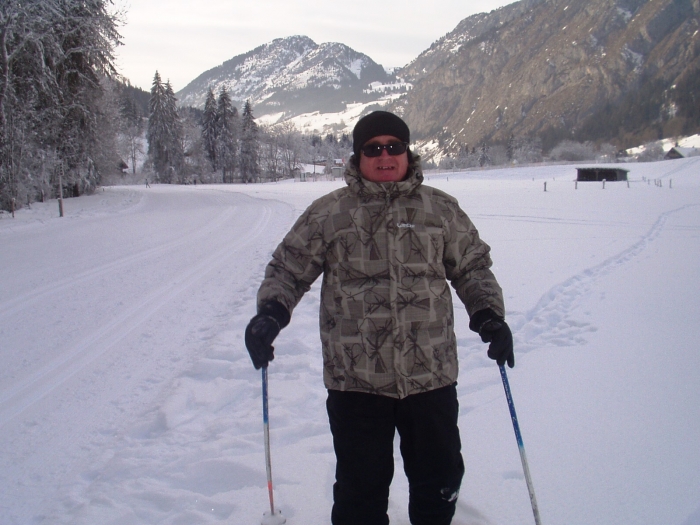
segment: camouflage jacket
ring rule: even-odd
[[[324,383],[328,389],[374,393],[398,398],[452,384],[458,376],[457,344],[453,329],[454,320],[450,282],[470,315],[487,307],[500,316],[504,316],[502,291],[491,271],[490,247],[479,238],[477,230],[454,198],[439,190],[424,185],[420,163],[417,157],[410,167],[407,178],[399,183],[379,184],[364,180],[350,161],[345,171],[346,187],[330,193],[312,203],[275,250],[258,293],[258,305],[270,300],[279,301],[291,312],[318,276],[323,274],[320,311],[320,329],[324,366]]]

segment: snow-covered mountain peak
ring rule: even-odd
[[[183,105],[202,107],[209,87],[217,93],[225,87],[236,104],[241,104],[248,99],[255,106],[257,115],[278,113],[282,107],[286,117],[325,107],[336,111],[347,103],[367,102],[369,85],[374,82],[390,82],[391,78],[382,67],[367,56],[341,43],[333,42],[317,44],[307,36],[297,35],[271,41],[247,53],[239,55],[204,73],[178,93],[179,102]]]

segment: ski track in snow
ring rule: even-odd
[[[572,313],[599,279],[615,271],[624,271],[624,266],[643,253],[661,234],[669,217],[682,211],[700,206],[696,204],[688,204],[679,208],[661,213],[647,232],[635,243],[600,263],[584,270],[551,287],[539,300],[532,309],[525,312],[507,312],[507,321],[513,333],[516,358],[529,352],[546,346],[565,347],[585,344],[587,334],[598,331],[598,327],[579,319]],[[477,338],[459,339],[461,369],[487,367],[492,367],[493,362],[484,356],[483,346]],[[556,224],[607,224],[607,221],[584,219],[566,219],[555,217],[480,214],[484,217],[495,217],[510,220]],[[684,164],[677,164],[653,178],[667,180],[673,176],[700,165],[700,157],[687,159]],[[462,398],[467,394],[486,389],[500,384],[500,376],[484,380],[480,375],[467,389],[461,388]],[[456,309],[460,309],[460,302],[455,298]]]
[[[11,314],[15,314],[20,310],[28,308],[33,303],[49,295],[61,292],[75,285],[75,281],[94,279],[119,271],[125,268],[143,263],[159,256],[166,255],[173,251],[184,247],[202,234],[201,230],[195,230],[183,236],[147,250],[141,251],[75,274],[16,296],[0,305],[0,321]],[[236,207],[227,208],[213,221],[207,226],[211,228],[218,228],[224,225],[236,212]]]
[[[126,340],[157,321],[163,312],[179,298],[195,296],[199,288],[217,280],[230,297],[224,304],[211,305],[216,313],[205,324],[188,329],[181,344],[191,354],[184,363],[175,363],[159,377],[145,375],[138,388],[156,387],[155,397],[140,405],[142,411],[111,427],[97,429],[102,436],[82,445],[84,449],[101,447],[102,454],[91,453],[89,464],[72,456],[71,475],[48,482],[58,486],[59,504],[49,498],[47,505],[9,506],[9,499],[0,499],[0,523],[130,524],[257,523],[267,504],[261,417],[260,374],[252,368],[242,340],[243,329],[255,310],[255,295],[270,252],[303,208],[292,196],[285,204],[239,195],[235,201],[247,211],[260,209],[260,216],[245,215],[247,231],[236,231],[229,245],[215,247],[169,280],[150,287],[117,315],[85,333],[61,354],[0,392],[0,430],[22,423],[14,439],[28,438],[43,404],[106,356],[117,353]],[[331,509],[334,457],[326,417],[317,326],[320,284],[317,280],[295,311],[292,323],[276,340],[277,356],[270,368],[270,415],[273,471],[278,505],[291,523],[326,523]],[[619,252],[553,286],[525,312],[507,312],[519,359],[541,347],[581,346],[598,327],[580,318],[577,308],[600,280],[636,260],[660,237],[671,215],[699,205],[693,204],[660,213],[646,233]],[[195,243],[204,230],[196,229],[149,248],[125,255],[32,289],[0,304],[0,323],[10,321],[14,316],[71,289],[75,281],[93,281],[171,256]],[[458,339],[463,379],[459,391],[463,415],[476,407],[473,394],[490,393],[501,383],[479,339],[472,335]],[[409,525],[405,509],[407,487],[398,455],[390,505],[392,525]],[[454,525],[495,525],[466,498],[460,498]],[[241,208],[223,207],[205,230],[231,227]],[[579,220],[509,214],[492,216],[496,219],[579,224]],[[503,480],[523,481],[521,471],[503,471]],[[669,178],[690,165],[672,165],[660,178]],[[142,198],[121,214],[150,205]],[[244,263],[231,272],[226,262]],[[162,358],[175,361],[176,348]],[[219,203],[230,203],[231,194],[219,197]],[[262,237],[265,248],[255,245]],[[213,197],[218,190],[206,190]]]
[[[179,381],[178,390],[161,409],[150,415],[152,419],[143,435],[130,437],[134,441],[124,451],[126,457],[134,455],[129,464],[140,480],[137,491],[127,490],[125,495],[131,509],[142,507],[144,501],[159,501],[158,510],[149,515],[149,520],[160,514],[185,516],[191,520],[230,520],[236,516],[255,515],[247,506],[231,504],[225,495],[235,490],[257,496],[257,509],[265,507],[261,495],[265,486],[259,406],[259,384],[250,379],[250,365],[246,354],[234,356],[229,345],[233,336],[223,329],[205,357]],[[319,285],[315,283],[294,316],[297,332],[309,330],[312,340],[277,341],[284,354],[277,359],[285,363],[273,367],[272,403],[284,414],[298,414],[298,421],[285,416],[282,420],[272,417],[274,466],[274,446],[289,447],[298,444],[307,452],[309,447],[333,465],[332,449],[327,441],[328,431],[322,408],[326,392],[321,388],[308,390],[308,382],[320,384],[321,364],[309,362],[305,355],[313,351],[316,334],[315,317],[318,306]],[[585,335],[596,330],[594,326],[572,319],[570,314],[599,278],[613,271],[623,270],[624,265],[642,253],[660,234],[669,215],[687,207],[662,214],[644,236],[625,250],[551,288],[529,312],[509,316],[519,356],[543,346],[567,346],[585,344]],[[178,419],[177,413],[189,414],[193,405],[203,407],[214,402],[215,433],[221,432],[221,448],[228,451],[232,457],[222,457],[217,446],[206,452],[185,449],[168,459],[173,462],[169,469],[180,474],[158,472],[162,457],[152,462],[150,448],[161,449],[161,439],[174,440],[167,448],[177,449],[186,435],[199,440],[202,421]],[[490,521],[464,499],[460,499],[455,522],[473,525],[490,525]],[[479,344],[461,349],[472,368],[476,359],[490,369],[493,362],[484,357],[484,346]],[[500,385],[498,377],[492,373],[493,379],[482,381],[460,392],[460,398]],[[393,500],[390,509],[394,516],[392,524],[409,525],[405,517],[401,518],[403,498]],[[300,503],[283,500],[281,504],[288,518],[293,518]],[[402,463],[397,453],[397,475],[392,491],[406,491],[400,476]],[[302,391],[275,393],[276,383],[289,382]],[[175,492],[181,492],[185,498],[181,501],[174,495],[163,502],[163,481]],[[515,471],[503,473],[505,478],[523,480],[522,472]],[[326,471],[321,478],[326,480],[326,488],[332,485],[332,472]],[[289,484],[292,480],[275,478],[276,486]],[[251,288],[248,300],[253,303],[257,281]],[[218,415],[225,410],[233,411],[229,416]],[[232,426],[234,435],[225,437]],[[239,330],[243,329],[246,319],[242,319]],[[315,371],[317,378],[306,379]],[[192,492],[199,494],[192,502]],[[310,326],[299,327],[300,321]],[[318,437],[320,444],[312,445]]]
[[[14,441],[36,427],[36,414],[41,414],[46,400],[53,399],[53,394],[63,390],[78,377],[81,384],[94,373],[90,370],[107,356],[117,356],[123,351],[122,344],[140,331],[148,332],[149,325],[157,324],[164,309],[170,308],[184,297],[195,295],[200,286],[218,282],[220,286],[247,286],[251,279],[246,276],[251,272],[259,273],[259,267],[230,267],[233,262],[246,260],[245,254],[259,252],[258,244],[262,233],[277,228],[271,221],[274,209],[281,209],[289,217],[289,205],[267,201],[257,202],[244,196],[210,191],[205,200],[215,203],[216,216],[182,236],[175,236],[170,240],[108,262],[102,262],[91,268],[39,286],[0,305],[0,323],[5,322],[9,326],[13,319],[21,318],[34,304],[53,301],[80,282],[95,287],[101,279],[128,274],[136,268],[151,267],[161,261],[177,257],[178,253],[194,249],[195,243],[209,232],[234,231],[232,241],[207,246],[208,250],[192,264],[182,265],[164,279],[153,279],[153,284],[144,286],[141,293],[122,306],[116,315],[106,317],[90,329],[81,331],[79,338],[57,348],[50,360],[27,375],[13,382],[3,382],[0,392],[0,430],[13,423],[7,435]],[[40,506],[38,501],[19,512],[8,515],[9,523],[29,523],[31,519],[43,521],[47,516],[36,513]],[[141,388],[150,388],[162,381],[158,376],[163,371],[154,369]],[[24,484],[6,472],[6,489]],[[58,435],[57,452],[65,447],[65,441]],[[23,456],[32,457],[28,438]],[[80,459],[63,459],[69,468]],[[14,420],[25,420],[24,428],[14,424]],[[71,524],[73,517],[55,518]],[[90,391],[84,391],[77,397],[89,397]],[[249,220],[239,221],[243,213],[250,216]],[[98,430],[106,436],[114,430]],[[145,362],[144,371],[147,375],[149,364]],[[251,208],[255,209],[256,215],[250,215]],[[174,363],[181,357],[172,357]],[[136,209],[144,203],[136,203]],[[4,505],[0,505],[0,516]],[[245,202],[238,205],[236,200]]]
[[[0,392],[0,427],[34,403],[42,399],[67,380],[117,345],[129,334],[148,323],[150,319],[159,309],[199,283],[211,271],[217,267],[219,261],[234,258],[237,253],[248,248],[268,223],[271,214],[269,206],[263,206],[263,212],[251,226],[250,230],[240,237],[237,245],[229,245],[215,251],[181,274],[175,280],[150,291],[133,303],[119,315],[90,333],[69,350],[64,351],[62,355],[27,378],[10,388]],[[29,303],[49,294],[56,294],[71,286],[78,280],[92,279],[146,261],[155,256],[165,255],[188,244],[194,238],[202,234],[196,231],[176,241],[98,267],[36,290],[3,306],[4,313],[10,312],[14,315]],[[209,227],[219,228],[234,216],[237,210],[233,207],[226,209]]]
[[[662,213],[648,231],[636,242],[619,253],[590,268],[585,269],[549,289],[539,300],[533,308],[524,313],[514,312],[507,312],[507,319],[513,333],[516,358],[521,359],[524,354],[546,346],[565,347],[586,344],[586,335],[599,330],[596,326],[578,319],[572,314],[581,301],[590,291],[598,280],[612,272],[624,270],[624,266],[643,253],[662,232],[668,219],[671,215],[699,205],[687,205],[676,209]],[[484,356],[483,344],[472,336],[470,339],[458,339],[462,368],[492,367],[492,361]],[[500,384],[500,377],[494,377],[487,380],[480,379],[468,389],[462,389],[466,395]]]
[[[698,205],[687,205],[680,208],[663,213],[644,236],[640,240],[618,254],[572,277],[550,289],[531,310],[523,315],[509,315],[510,323],[514,333],[515,345],[519,353],[524,353],[543,346],[565,346],[585,344],[585,334],[597,330],[597,327],[571,319],[570,313],[578,303],[581,297],[588,294],[594,283],[602,277],[614,271],[622,271],[625,265],[638,256],[661,234],[668,218],[674,214]]]
[[[514,341],[518,353],[524,353],[545,345],[566,346],[585,344],[585,334],[597,330],[597,327],[571,319],[570,313],[583,295],[587,294],[597,280],[613,271],[623,270],[624,266],[644,251],[661,233],[669,217],[690,208],[697,208],[698,204],[688,204],[676,209],[664,212],[657,219],[645,235],[626,249],[602,262],[575,275],[561,283],[556,285],[543,295],[533,309],[524,314],[509,315],[509,323],[514,333]],[[667,179],[679,173],[696,167],[700,162],[699,158],[690,158],[686,164],[678,164],[661,174],[660,179]]]

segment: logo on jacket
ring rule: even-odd
[[[415,225],[411,223],[406,222],[402,220],[403,221],[398,222],[397,225],[398,228],[411,228],[409,229],[415,228]]]

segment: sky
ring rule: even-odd
[[[306,207],[315,199],[346,184],[340,181],[145,186],[140,170],[128,186],[103,186],[96,194],[64,200],[65,217],[59,219],[56,199],[0,215],[0,495],[0,522],[4,525],[258,525],[268,509],[260,373],[253,368],[243,342],[244,329],[256,310],[256,294],[273,250]],[[426,184],[455,196],[489,245],[515,344],[515,365],[508,376],[543,525],[700,525],[700,322],[700,156],[670,161],[625,164],[631,182],[574,183],[575,165],[551,165],[463,172],[426,172]],[[275,503],[291,525],[316,525],[329,523],[335,461],[326,412],[318,322],[321,280],[317,280],[292,313],[292,320],[275,341],[275,358],[269,369],[269,420]],[[469,331],[466,311],[455,296],[455,327],[459,356],[459,425],[466,470],[453,525],[533,525],[533,515],[499,371],[477,334]],[[396,466],[389,506],[392,525],[408,525],[408,486],[397,447]]]
[[[183,0],[117,0],[115,7],[123,13],[124,26],[120,27],[124,45],[117,49],[117,65],[120,71],[133,85],[149,90],[156,69],[163,79],[169,79],[176,93],[202,73],[234,57],[275,39],[296,35],[306,35],[319,44],[326,42],[339,42],[367,55],[385,67],[400,67],[406,65],[434,42],[455,28],[461,20],[474,14],[488,12],[513,2],[513,0],[432,0],[409,0],[392,4],[379,3],[374,0],[356,0],[352,2],[337,2],[325,0],[261,0],[249,1],[205,0],[198,2]]]

